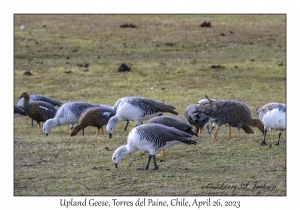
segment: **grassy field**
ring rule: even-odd
[[[147,97],[173,105],[179,113],[178,117],[185,120],[183,114],[187,105],[198,102],[205,95],[217,99],[238,100],[248,105],[254,119],[256,108],[270,102],[286,103],[286,15],[14,15],[14,103],[16,104],[22,91],[56,98],[63,102],[76,101],[112,105],[121,97],[130,95]],[[69,125],[54,127],[47,138],[44,133],[38,133],[36,124],[32,129],[29,117],[14,118],[14,195],[19,196],[43,195],[54,196],[77,195],[110,196],[128,195],[155,196],[242,195],[257,196],[286,196],[286,134],[282,135],[280,145],[275,147],[278,132],[272,131],[267,134],[267,147],[260,147],[263,136],[258,129],[254,128],[254,134],[249,135],[234,129],[233,133],[239,140],[227,140],[227,129],[225,125],[220,128],[218,141],[214,142],[206,130],[197,137],[192,137],[198,144],[190,146],[180,144],[166,150],[167,156],[158,159],[159,170],[140,171],[135,169],[146,164],[148,157],[147,153],[139,151],[124,157],[117,170],[110,159],[115,149],[126,143],[127,134],[134,125],[131,121],[128,130],[124,131],[125,122],[117,124],[112,140],[106,134],[95,137],[96,128],[92,127],[85,128],[85,136],[78,135],[73,138],[69,137]],[[130,72],[117,72],[122,62],[131,67]],[[199,27],[203,21],[211,21],[211,27]],[[137,27],[120,27],[124,24],[132,24]],[[30,71],[30,77],[23,74]]]

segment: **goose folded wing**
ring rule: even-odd
[[[151,107],[159,112],[168,112],[178,115],[178,114],[175,110],[174,112],[175,107],[171,105],[168,105],[158,101],[148,99],[144,98],[139,98],[140,101],[144,104],[150,107]]]

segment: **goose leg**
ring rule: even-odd
[[[154,154],[153,156],[154,168],[151,170],[157,170],[158,168],[156,161],[156,158]]]
[[[31,121],[31,126],[34,127],[34,122],[32,118]]]
[[[280,139],[281,135],[281,131],[279,131],[278,134],[278,140],[276,144],[274,145],[278,146],[279,144]]]
[[[139,168],[136,170],[147,170],[148,169],[152,158],[155,160],[155,155],[151,155],[149,154],[147,165],[144,167]]]
[[[213,123],[211,129],[210,134],[211,134],[215,127],[215,123]]]
[[[195,129],[195,133],[198,134],[199,134],[199,129],[200,131],[199,127],[196,127]]]
[[[216,129],[212,137],[214,140],[217,140],[217,134],[220,127],[221,126],[217,125]]]
[[[228,125],[228,140],[232,139],[231,130],[231,126]]]
[[[82,136],[84,136],[84,129],[82,129]]]
[[[98,128],[96,132],[96,136],[98,136],[99,132],[100,129]]]
[[[103,126],[101,127],[102,135],[104,135],[104,131]]]
[[[156,157],[162,157],[166,156],[165,151],[166,150],[162,150],[160,154],[156,155]]]
[[[206,124],[206,125],[208,132],[208,134],[212,134],[211,133],[209,129],[209,123]]]
[[[267,129],[264,129],[264,137],[263,142],[259,145],[263,146],[266,146],[267,144],[265,140],[266,132],[267,134]]]
[[[126,131],[129,124],[129,122],[130,121],[126,120],[126,125],[124,131]]]

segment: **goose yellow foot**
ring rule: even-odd
[[[213,140],[217,140],[217,134],[220,127],[218,125],[212,137]]]
[[[165,157],[166,156],[165,151],[166,150],[162,150],[161,153],[156,155],[156,157]]]

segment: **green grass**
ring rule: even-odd
[[[14,15],[14,103],[18,103],[18,97],[22,91],[49,96],[65,102],[72,101],[84,101],[92,103],[113,105],[121,96],[136,95],[152,98],[175,106],[180,118],[184,119],[183,112],[188,105],[199,101],[205,94],[212,98],[238,100],[248,105],[255,119],[255,108],[270,102],[286,103],[286,20],[284,15]],[[253,135],[233,132],[240,139],[228,141],[226,125],[222,126],[219,132],[219,140],[215,143],[205,131],[197,137],[192,138],[198,142],[197,146],[177,145],[166,150],[167,156],[158,160],[159,171],[140,171],[135,169],[146,164],[148,154],[141,151],[125,156],[116,170],[110,158],[115,149],[126,143],[126,138],[134,123],[130,123],[128,130],[124,131],[125,122],[116,126],[113,138],[109,139],[107,134],[95,137],[96,128],[88,127],[84,137],[79,134],[73,138],[69,137],[69,125],[54,127],[48,137],[37,132],[37,127],[31,128],[28,116],[14,119],[14,195],[91,195],[98,196],[137,195],[149,196],[162,195],[196,195],[286,195],[286,137],[284,132],[279,146],[275,146],[277,131],[268,132],[266,140],[270,147],[260,147],[263,136],[255,127]],[[130,72],[120,73],[116,71],[122,62],[132,67]],[[212,23],[212,28],[202,28],[198,26],[205,20]],[[133,23],[137,28],[119,28],[123,23]],[[90,64],[87,72],[77,64]],[[238,186],[236,190],[225,189],[225,185]],[[266,187],[259,189],[253,189],[254,183]],[[32,76],[22,75],[26,71],[32,71]],[[242,183],[249,183],[247,188],[242,188]],[[210,68],[214,65],[221,65],[218,69]],[[72,71],[68,75],[63,71]],[[22,24],[26,29],[19,29]],[[218,188],[207,187],[219,185]]]

